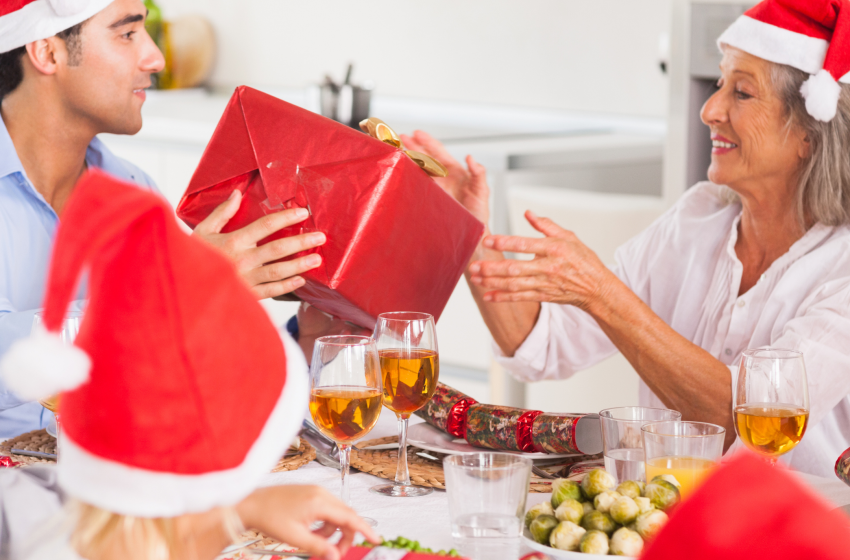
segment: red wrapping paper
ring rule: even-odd
[[[836,462],[835,467],[835,473],[845,484],[850,485],[850,449],[846,449],[841,455]]]
[[[178,216],[193,228],[238,188],[243,194],[242,206],[222,232],[231,232],[275,211],[292,207],[309,208],[311,216],[304,222],[265,238],[261,244],[305,231],[323,231],[328,242],[316,250],[324,258],[321,266],[302,275],[307,283],[294,294],[325,312],[371,329],[379,313],[398,310],[428,312],[438,319],[485,228],[400,150],[360,132],[245,86],[236,90],[177,209]]]
[[[465,438],[467,416],[470,406],[477,404],[476,400],[442,383],[438,383],[434,395],[425,406],[414,413],[433,426],[458,438]]]
[[[468,443],[473,446],[501,450],[535,452],[531,434],[534,419],[543,412],[502,406],[477,404],[470,407],[467,417],[467,424],[465,438]]]
[[[0,467],[16,467],[20,464],[16,462],[9,456],[0,456]]]

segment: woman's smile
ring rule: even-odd
[[[712,154],[719,155],[725,154],[737,148],[739,146],[730,140],[718,134],[711,134],[712,146]]]

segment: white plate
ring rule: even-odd
[[[477,452],[485,452],[489,450],[473,447],[464,440],[457,438],[423,422],[410,427],[408,433],[407,443],[426,450],[446,454],[455,454]],[[527,453],[508,451],[498,451],[520,455],[534,459],[550,459],[576,456],[572,454]]]
[[[532,539],[526,527],[523,532],[523,543],[530,548],[548,555],[552,558],[560,559],[579,560],[609,560],[613,558],[618,558],[626,560],[636,560],[635,557],[631,557],[604,555],[587,554],[576,551],[566,551],[557,549],[544,545],[538,543]]]

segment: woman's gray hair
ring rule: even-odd
[[[842,83],[836,116],[829,122],[818,121],[808,114],[799,88],[810,77],[808,73],[786,65],[772,63],[771,77],[777,94],[786,107],[787,128],[800,127],[806,135],[810,146],[810,156],[803,161],[800,171],[800,185],[797,195],[797,213],[801,225],[820,222],[826,225],[836,226],[850,223],[850,85]]]

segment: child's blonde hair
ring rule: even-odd
[[[83,502],[74,502],[70,505],[76,521],[71,540],[72,547],[84,558],[102,558],[112,546],[120,546],[126,554],[127,560],[135,559],[156,560],[196,559],[198,555],[192,546],[180,541],[177,524],[182,517],[146,518],[117,514]],[[218,508],[222,516],[222,524],[231,541],[236,541],[241,533],[245,530],[238,515],[233,508]]]

